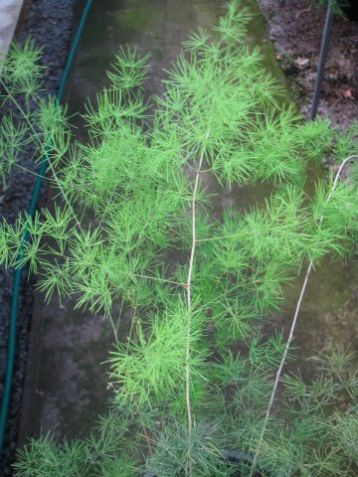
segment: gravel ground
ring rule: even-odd
[[[290,82],[297,101],[303,114],[307,117],[312,100],[322,33],[325,17],[325,8],[315,6],[313,0],[260,0],[261,9],[267,19],[270,37],[275,45],[279,62]],[[335,16],[333,23],[332,34],[329,53],[321,96],[319,114],[329,118],[336,127],[345,128],[354,120],[358,120],[358,22]]]
[[[76,0],[30,0],[27,8],[26,15],[20,25],[19,41],[23,42],[29,36],[35,40],[37,46],[43,47],[43,62],[46,67],[44,88],[43,95],[55,94],[62,74],[71,40]],[[23,284],[19,309],[16,365],[8,429],[3,459],[0,459],[0,475],[7,476],[11,474],[9,463],[13,461],[16,445],[22,398],[22,391],[26,368],[28,342],[33,304],[33,289],[34,283],[26,281],[26,272]],[[20,211],[27,210],[30,201],[34,180],[34,176],[15,168],[6,190],[0,190],[0,215],[12,223]],[[12,273],[0,269],[0,382],[2,383],[5,371],[10,308],[12,292]],[[31,152],[21,159],[21,165],[29,169],[34,167]],[[44,186],[42,192],[42,199],[44,198],[46,187]],[[0,396],[3,389],[0,384]]]

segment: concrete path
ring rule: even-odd
[[[0,0],[0,76],[1,74],[2,66],[2,62],[4,58],[5,58],[13,38],[18,22],[24,2],[24,0]]]

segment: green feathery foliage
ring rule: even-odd
[[[120,475],[124,477],[136,477],[138,470],[138,456],[131,452],[127,444],[125,436],[128,429],[129,422],[113,413],[101,419],[99,427],[88,439],[65,442],[60,448],[50,436],[46,435],[36,440],[31,440],[27,447],[19,452],[19,461],[13,466],[20,477],[92,477],[96,476],[113,477]]]
[[[183,370],[185,366],[185,351],[188,311],[183,303],[179,302],[172,311],[166,310],[165,316],[154,316],[150,321],[150,335],[146,337],[140,322],[137,327],[138,340],[127,345],[123,344],[111,355],[112,371],[111,380],[120,384],[120,392],[117,397],[122,406],[140,407],[157,405],[166,406],[170,403],[169,399],[174,395],[178,396],[183,392],[185,381]],[[202,320],[199,310],[195,315],[195,327],[192,331],[191,338],[191,345],[193,350],[190,363],[193,375],[200,379],[201,371],[204,367],[205,353],[203,349],[193,351],[200,336]]]
[[[233,469],[225,462],[224,449],[237,449],[250,455],[259,439],[275,374],[285,346],[281,333],[264,334],[261,321],[282,308],[287,286],[311,259],[315,266],[327,253],[339,257],[354,252],[358,216],[357,175],[353,169],[349,180],[341,180],[332,192],[334,178],[323,173],[313,188],[312,168],[320,169],[328,155],[338,164],[357,151],[355,126],[345,133],[334,131],[326,120],[305,123],[292,106],[282,103],[284,92],[264,68],[259,48],[249,49],[245,43],[250,13],[233,0],[213,33],[202,29],[190,37],[172,70],[167,73],[164,96],[152,99],[150,107],[143,98],[149,58],[130,48],[122,48],[108,76],[110,83],[86,109],[84,117],[89,138],[84,144],[72,137],[65,110],[52,99],[40,100],[38,94],[41,83],[40,53],[28,42],[23,49],[15,47],[6,68],[6,99],[18,107],[22,121],[16,128],[11,117],[4,118],[0,130],[2,152],[1,173],[4,184],[25,144],[33,144],[37,165],[46,157],[49,162],[49,178],[58,196],[52,210],[43,209],[32,218],[22,213],[14,225],[0,223],[0,264],[6,267],[26,267],[38,277],[37,285],[46,300],[70,298],[75,307],[106,315],[113,326],[117,343],[109,355],[115,412],[102,422],[100,430],[87,439],[58,445],[49,436],[34,441],[20,452],[16,470],[18,477],[140,475],[144,455],[147,469],[156,469],[161,477],[231,476]],[[357,376],[351,370],[351,357],[338,353],[315,360],[316,375],[309,381],[290,374],[282,383],[278,405],[263,438],[258,464],[263,474],[270,471],[278,475],[317,476],[353,476],[357,465]],[[229,190],[239,186],[266,184],[267,196],[262,204],[253,204],[245,209],[228,208],[218,215],[217,198],[205,184],[205,175],[209,173],[217,191]],[[129,341],[121,341],[116,309],[121,302],[133,311]],[[240,470],[242,476],[251,474],[246,462]],[[25,95],[25,110],[17,102],[17,96]],[[30,111],[30,100],[38,106]]]
[[[40,60],[43,52],[36,46],[34,40],[28,39],[21,48],[16,42],[12,44],[11,50],[4,63],[2,71],[2,80],[7,86],[12,94],[19,95],[23,95],[28,102],[33,96],[37,94],[42,85],[42,82],[44,67],[40,65]]]

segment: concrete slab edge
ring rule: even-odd
[[[2,65],[5,58],[8,52],[16,30],[23,7],[25,0],[0,0],[0,76],[1,78]]]

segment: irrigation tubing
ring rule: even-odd
[[[16,344],[16,333],[19,302],[21,287],[23,267],[15,268],[12,289],[12,297],[9,322],[10,322],[6,372],[0,411],[0,459],[2,457],[10,403],[15,360]],[[56,97],[57,101],[61,103],[63,99],[65,89],[71,68],[73,64],[87,19],[94,0],[87,0],[81,15],[80,21],[76,30],[63,73],[61,79],[59,88]],[[36,179],[32,194],[30,205],[28,209],[29,216],[33,217],[35,213],[39,199],[42,183],[42,178],[46,173],[48,165],[48,159],[45,155],[39,169],[39,174]],[[29,238],[28,231],[22,236],[22,250]]]
[[[333,12],[331,2],[329,3],[326,14],[325,23],[323,31],[320,53],[317,74],[313,99],[309,117],[310,120],[314,120],[317,114],[321,89],[324,76],[324,71],[328,53],[331,35],[332,30],[333,16]]]

